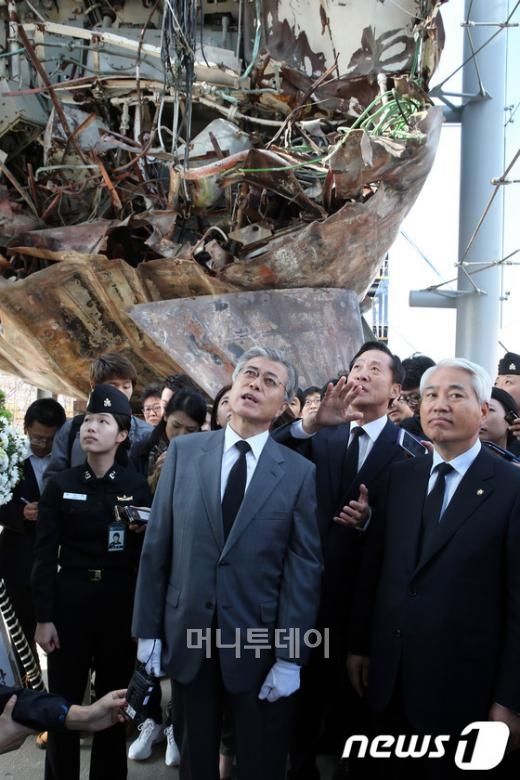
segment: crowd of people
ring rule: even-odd
[[[520,545],[520,356],[509,352],[500,361],[494,387],[484,368],[463,359],[435,360],[419,354],[401,362],[382,342],[364,343],[342,375],[321,386],[299,388],[296,369],[284,354],[267,347],[250,349],[238,359],[231,383],[221,388],[211,405],[189,377],[179,374],[145,387],[138,417],[130,404],[138,378],[134,366],[118,352],[101,355],[90,366],[91,391],[85,413],[67,421],[62,407],[52,399],[38,399],[26,410],[25,425],[29,449],[22,478],[9,503],[0,508],[0,573],[28,641],[47,653],[49,691],[60,699],[72,725],[49,729],[45,759],[45,780],[79,780],[79,722],[93,723],[90,780],[124,780],[128,762],[149,759],[155,743],[165,741],[165,764],[179,767],[181,780],[215,780],[235,776],[243,780],[319,780],[317,757],[322,752],[337,757],[334,780],[350,777],[454,777],[473,768],[477,749],[461,751],[458,740],[468,725],[481,722],[501,724],[510,738],[487,776],[514,777],[519,771],[514,750],[520,743],[520,582],[517,575]],[[376,740],[380,734],[391,740],[441,737],[443,749],[429,758],[427,746],[412,759],[392,752],[346,750],[350,738]],[[152,696],[128,748],[123,713],[125,690],[136,667],[149,677]],[[17,703],[5,694],[0,727],[16,745]],[[159,680],[172,680],[165,720]],[[77,707],[91,695],[100,703],[94,714]],[[21,728],[38,728],[39,718],[24,719]]]

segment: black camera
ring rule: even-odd
[[[126,694],[127,705],[125,711],[126,716],[131,720],[139,723],[143,722],[148,716],[147,711],[151,695],[158,684],[158,680],[147,673],[144,667],[137,667],[134,672],[128,686]]]
[[[517,414],[511,409],[504,415],[504,418],[508,425],[512,425],[517,419],[519,419]]]
[[[119,522],[129,523],[139,525],[143,525],[147,524],[150,514],[150,507],[139,507],[131,505],[115,505],[114,509],[116,518]]]

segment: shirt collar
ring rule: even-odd
[[[246,439],[247,442],[250,446],[256,461],[259,458],[269,436],[269,429]],[[224,453],[228,452],[237,442],[243,439],[230,427],[232,426],[228,423],[225,428]]]
[[[81,481],[85,484],[91,483],[96,481],[99,482],[107,482],[111,484],[115,482],[120,472],[120,466],[115,462],[104,476],[99,478],[95,475],[88,463],[85,461],[84,465],[77,467],[80,469]]]
[[[28,452],[26,457],[28,457],[33,462],[41,463],[45,463],[49,461],[51,457],[51,453],[50,452],[46,455],[42,457],[35,454],[29,446]]]
[[[369,422],[359,423],[352,423],[350,431],[352,432],[353,428],[357,427],[360,424],[366,434],[374,443],[378,437],[387,423],[388,419],[386,415]]]
[[[462,476],[464,475],[479,453],[481,449],[481,443],[478,437],[473,446],[458,456],[449,461],[449,464]],[[433,459],[431,473],[435,467],[444,461],[441,455],[434,449],[433,454]]]

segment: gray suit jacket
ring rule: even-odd
[[[314,466],[305,459],[269,438],[263,450],[233,527],[225,544],[222,523],[220,485],[224,430],[175,438],[172,442],[160,477],[144,542],[136,593],[133,634],[142,638],[160,638],[163,643],[163,667],[173,679],[185,684],[194,679],[204,658],[211,651],[210,643],[200,642],[198,648],[188,646],[188,628],[205,632],[215,626],[215,613],[222,636],[221,644],[232,645],[236,642],[236,629],[240,631],[240,650],[232,647],[218,649],[224,685],[232,693],[251,691],[259,686],[276,657],[304,663],[309,653],[304,641],[305,632],[314,627],[319,600],[322,565],[316,513]],[[245,649],[248,643],[247,629],[264,629],[270,648],[261,650]],[[285,647],[274,647],[275,629],[299,629],[299,638],[292,653],[287,633]]]

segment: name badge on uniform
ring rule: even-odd
[[[66,499],[80,501],[85,501],[87,500],[87,496],[86,494],[76,493],[66,492],[63,494],[63,498]]]
[[[126,529],[124,523],[114,522],[108,526],[108,535],[107,550],[112,553],[124,551],[125,545],[125,541]]]

